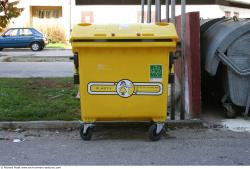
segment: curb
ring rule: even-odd
[[[45,46],[44,50],[72,50],[72,48],[46,48]]]
[[[79,121],[30,121],[20,122],[15,121],[11,122],[0,122],[0,128],[5,129],[15,129],[19,128],[26,129],[60,129],[75,128],[79,128],[81,122]],[[205,128],[205,125],[204,125],[202,120],[172,120],[174,121],[169,121],[167,122],[167,126],[170,128],[186,128],[184,127],[193,128]],[[111,123],[103,122],[98,122],[98,126],[107,125],[107,124],[112,125],[119,125],[124,123],[124,125],[135,124],[139,124],[144,122],[134,122],[136,123],[130,122],[118,122],[120,123],[114,122],[109,122]]]
[[[3,55],[1,56],[0,57],[0,62],[5,62],[6,59],[10,59],[12,57]]]
[[[56,129],[73,128],[77,128],[79,126],[80,122],[78,121],[25,121],[23,122],[13,121],[11,122],[0,122],[0,128],[5,129],[14,129],[18,128],[27,129]]]
[[[167,122],[168,127],[185,128],[206,128],[206,125],[203,123],[205,122],[199,119],[195,120],[197,119],[193,120],[193,119],[191,120],[172,120]]]

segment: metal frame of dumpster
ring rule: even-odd
[[[224,78],[224,96],[222,99],[223,106],[227,109],[228,113],[235,117],[235,112],[232,107],[231,103],[237,106],[245,107],[244,117],[248,115],[250,103],[250,40],[250,20],[246,19],[229,18],[222,18],[205,22],[201,27],[201,36],[202,58],[202,64],[203,68],[209,75],[213,76],[217,75],[219,63],[224,63],[226,70],[226,77],[221,77]]]

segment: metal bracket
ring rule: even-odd
[[[229,95],[228,94],[227,92],[222,98],[221,101],[222,104],[225,104],[227,100]]]
[[[174,56],[175,61],[176,60],[180,58],[181,58],[181,50],[182,52],[181,47],[181,43],[179,42],[177,42],[175,55]]]
[[[233,18],[234,22],[238,22],[239,23],[238,17],[235,16],[233,16],[232,20]]]
[[[248,100],[247,98],[247,103],[244,115],[245,119],[248,115],[250,104],[250,93],[249,91]]]
[[[156,134],[159,134],[162,130],[164,126],[164,123],[156,123],[157,127],[156,132]]]
[[[175,76],[174,73],[169,73],[169,84],[173,84],[175,80]]]
[[[80,74],[76,73],[74,75],[74,84],[80,84],[79,75]]]
[[[80,124],[84,126],[84,130],[83,133],[85,134],[86,133],[88,128],[93,128],[95,125],[92,123],[82,123]]]
[[[73,55],[75,68],[77,71],[79,67],[79,62],[78,53],[74,53],[74,57]]]

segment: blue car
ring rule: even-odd
[[[33,28],[11,28],[6,31],[0,36],[0,51],[4,49],[5,48],[31,48],[32,51],[39,51],[43,49],[47,45],[48,41],[45,35]]]

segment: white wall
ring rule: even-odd
[[[60,24],[63,25],[66,31],[67,37],[69,37],[70,33],[70,28],[72,28],[74,24],[80,23],[82,16],[82,12],[87,11],[93,11],[94,15],[94,23],[122,23],[120,24],[127,23],[137,23],[137,13],[142,9],[140,5],[135,6],[130,5],[120,6],[116,5],[110,6],[102,6],[98,5],[92,6],[75,6],[75,0],[20,0],[19,7],[25,8],[20,17],[12,20],[10,26],[13,27],[24,27],[29,25],[30,17],[30,6],[62,6],[63,13],[62,14],[62,19]],[[215,5],[188,5],[186,11],[189,12],[200,11],[200,16],[204,19],[221,17],[225,15],[225,11],[231,11],[233,17],[233,12],[239,12],[240,17],[246,18],[250,18],[250,9],[246,9]],[[180,15],[181,11],[180,5],[176,5],[176,15]],[[162,7],[162,19],[165,19],[165,15],[166,11],[164,4]],[[155,10],[155,6],[152,6],[152,14]],[[145,4],[145,12],[147,8]]]
[[[72,24],[75,24],[81,22],[81,16],[83,11],[93,11],[94,13],[94,23],[136,23],[137,21],[137,12],[141,10],[141,6],[140,5],[134,6],[129,5],[123,6],[117,6],[113,5],[115,6],[78,6],[74,7]],[[240,16],[241,17],[246,18],[250,18],[250,9],[246,9],[216,5],[188,5],[186,11],[188,12],[192,12],[199,11],[200,13],[200,17],[204,19],[209,19],[221,17],[225,16],[225,11],[232,11],[232,17],[234,12],[239,12]],[[176,9],[176,15],[180,15],[181,13],[181,6],[177,4]],[[165,6],[162,6],[162,18],[163,20],[166,16],[166,10]],[[155,10],[155,6],[152,6],[152,14]],[[145,4],[145,12],[147,8]],[[170,13],[171,11],[171,7],[170,9]]]
[[[94,13],[94,23],[133,23],[137,22],[137,10],[140,10],[139,6],[121,6],[117,5],[109,6],[101,6],[98,5],[94,6],[78,6],[74,7],[74,11],[72,21],[75,24],[81,22],[81,18],[82,12],[87,11],[93,11]]]

